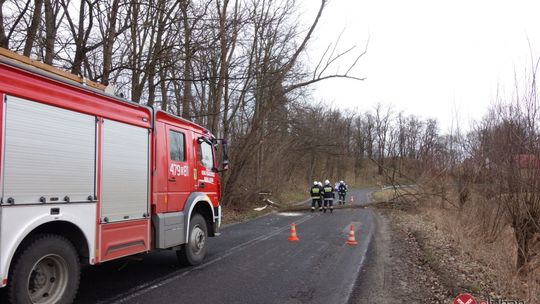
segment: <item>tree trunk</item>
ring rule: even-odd
[[[139,60],[140,60],[138,50],[138,36],[141,30],[138,25],[139,16],[140,10],[140,3],[133,3],[130,13],[131,17],[131,24],[130,29],[131,41],[130,68],[132,72],[131,79],[131,100],[139,104],[142,93],[143,87],[140,83],[141,75]]]
[[[184,28],[184,45],[183,43],[185,57],[184,68],[184,76],[183,74],[184,82],[184,93],[182,97],[182,117],[188,119],[190,118],[190,107],[192,99],[192,62],[191,39],[191,27],[189,23],[188,12],[189,0],[183,0],[180,5],[181,11],[182,9],[183,19],[182,17]]]
[[[148,82],[148,97],[147,104],[149,107],[153,107],[154,106],[155,98],[156,85],[155,84],[155,69],[153,68],[149,71]]]
[[[83,35],[84,31],[85,6],[85,0],[81,0],[79,10],[78,31],[76,34],[75,40],[76,48],[74,56],[73,67],[72,65],[71,73],[77,75],[81,75],[82,67],[82,63],[84,56],[84,39]]]
[[[516,267],[521,275],[527,275],[530,270],[528,266],[532,256],[531,247],[532,242],[535,236],[535,224],[529,219],[524,219],[514,227],[514,233],[517,244],[517,252]]]
[[[119,5],[119,0],[114,0],[112,3],[111,10],[109,16],[107,31],[105,39],[103,46],[103,69],[102,74],[101,83],[108,86],[109,82],[110,75],[112,68],[112,59],[114,42],[116,34],[116,23],[118,15]]]
[[[8,49],[9,45],[7,37],[5,33],[4,23],[3,10],[3,5],[5,1],[6,0],[0,0],[0,47],[2,47]]]
[[[78,27],[75,39],[76,48],[74,58],[73,65],[71,69],[71,73],[78,75],[82,75],[82,65],[84,61],[87,51],[87,42],[90,35],[91,30],[93,26],[93,10],[92,3],[87,0],[81,0],[79,14]],[[88,17],[88,25],[85,25],[84,19]],[[88,12],[85,12],[85,4],[88,4]]]
[[[23,52],[24,56],[30,57],[31,53],[35,40],[38,29],[41,23],[42,17],[41,19],[42,12],[43,0],[35,0],[35,5],[31,23],[27,31],[27,35]]]
[[[161,98],[161,102],[160,106],[161,110],[166,111],[168,110],[168,102],[169,104],[168,96],[168,91],[167,82],[165,81],[166,75],[165,68],[161,67],[159,72],[159,76],[161,81],[160,84]]]
[[[45,53],[44,62],[47,64],[52,65],[54,60],[55,52],[55,41],[57,33],[56,20],[56,15],[54,11],[53,13],[54,8],[52,4],[51,0],[44,0],[45,6]]]
[[[219,36],[220,42],[220,62],[218,75],[217,88],[217,94],[214,96],[214,100],[208,100],[213,103],[212,110],[213,108],[213,113],[209,113],[210,115],[210,130],[215,134],[217,134],[218,130],[220,114],[220,108],[224,90],[224,86],[225,80],[227,76],[227,68],[228,64],[227,59],[228,48],[226,36],[226,31],[227,9],[229,0],[225,0],[221,9],[220,14],[219,26],[220,28]],[[218,6],[218,10],[220,9]]]

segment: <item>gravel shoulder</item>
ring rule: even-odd
[[[456,243],[426,217],[414,210],[400,210],[388,205],[378,204],[373,206],[376,213],[376,231],[366,259],[365,265],[356,283],[356,287],[349,303],[452,303],[454,298],[458,295],[465,292],[473,295],[478,299],[497,298],[501,296],[493,291],[498,289],[490,279],[493,275],[488,267],[473,260],[465,251],[459,250]]]
[[[392,213],[379,211],[377,217],[377,230],[370,247],[364,268],[357,281],[355,290],[349,303],[451,303],[451,299],[446,289],[442,284],[438,275],[428,264],[424,253],[414,234],[407,227],[397,223]]]

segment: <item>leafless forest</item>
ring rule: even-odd
[[[450,130],[441,130],[436,120],[419,118],[382,104],[365,113],[353,113],[315,102],[309,85],[330,78],[346,78],[350,85],[361,87],[364,76],[358,66],[367,50],[367,44],[347,45],[330,42],[324,55],[311,65],[306,54],[326,5],[326,0],[312,3],[320,8],[310,24],[300,24],[296,1],[238,0],[148,0],[136,1],[114,0],[32,0],[18,1],[0,0],[0,46],[72,72],[105,85],[114,84],[117,92],[130,100],[158,108],[195,121],[230,143],[231,170],[224,174],[223,190],[225,207],[243,209],[256,200],[258,191],[269,190],[278,193],[305,189],[315,179],[346,179],[351,185],[377,181],[401,188],[400,198],[410,202],[428,198],[439,203],[438,207],[468,214],[478,226],[477,232],[488,242],[494,242],[510,228],[516,247],[515,268],[528,275],[539,269],[540,232],[540,117],[536,79],[536,67],[532,67],[527,85],[519,84],[511,98],[501,97],[491,108],[488,115],[464,133],[457,124]],[[371,180],[366,170],[374,165],[378,168]],[[418,185],[409,192],[398,185]]]

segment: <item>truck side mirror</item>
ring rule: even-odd
[[[222,165],[221,163],[222,168],[221,169],[217,168],[214,168],[214,171],[217,172],[223,172],[228,170],[229,168],[228,152],[227,147],[227,140],[225,139],[218,139],[216,140],[217,142],[221,141],[222,149]]]
[[[207,144],[211,145],[213,144],[211,140],[206,137],[202,136],[197,138],[197,142],[200,144],[204,142],[209,143]]]
[[[227,160],[226,162],[224,161],[222,165],[222,170],[221,168],[220,172],[227,171],[229,168],[229,164]]]
[[[219,168],[214,167],[213,169],[213,173],[214,172],[218,173],[226,171],[229,169],[229,165],[227,164],[222,164],[222,168],[221,169]]]

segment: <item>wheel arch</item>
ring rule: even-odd
[[[202,215],[205,220],[207,224],[208,232],[209,236],[214,236],[214,230],[213,226],[214,221],[213,214],[213,209],[211,208],[211,204],[205,201],[201,201],[197,203],[196,202],[195,206],[188,219],[188,222],[191,220],[192,215],[195,213]],[[188,223],[188,227],[189,227],[189,223]]]
[[[41,234],[53,234],[65,237],[69,241],[73,244],[80,258],[81,262],[87,261],[90,255],[90,251],[87,239],[82,230],[76,225],[68,221],[50,221],[42,224],[36,227],[28,233],[24,237],[18,245],[17,248],[11,258],[10,267],[11,269],[13,259],[19,254],[32,239],[35,236]]]
[[[69,234],[59,233],[56,229],[63,228],[61,223],[57,227],[44,225],[26,236],[17,249],[9,269],[9,282],[6,293],[11,303],[23,303],[38,301],[45,298],[48,303],[57,302],[72,303],[79,288],[81,263],[80,253],[85,247],[77,248],[75,244],[76,230],[72,233],[71,240]],[[38,277],[34,276],[34,272],[41,273]]]
[[[96,229],[95,204],[63,204],[61,205],[47,205],[17,206],[3,207],[0,213],[0,238],[2,241],[2,252],[0,255],[0,287],[6,286],[8,279],[8,274],[11,268],[16,255],[20,253],[22,249],[25,245],[34,235],[42,233],[53,233],[64,237],[70,241],[76,249],[79,257],[87,257],[87,259],[82,259],[82,263],[95,264],[95,237]],[[49,209],[53,210],[53,208],[59,208],[61,212],[57,215],[50,214]]]
[[[81,263],[89,263],[90,250],[88,240],[81,229],[76,225],[68,221],[50,221],[37,226],[24,235],[16,245],[11,255],[8,256],[7,264],[8,266],[5,272],[6,277],[14,266],[14,262],[19,254],[21,254],[34,237],[40,234],[54,234],[62,236],[72,243],[77,252]],[[0,282],[1,286],[5,286],[5,282]]]
[[[185,210],[188,210],[187,214],[187,219],[185,222],[186,242],[189,238],[189,230],[190,222],[191,218],[194,213],[198,213],[202,215],[205,220],[207,224],[208,232],[209,236],[215,236],[214,225],[215,220],[213,207],[209,197],[204,193],[192,193],[188,199]]]

